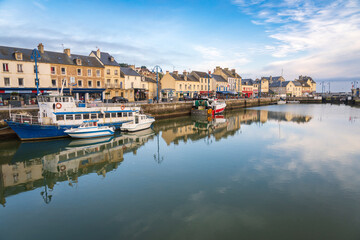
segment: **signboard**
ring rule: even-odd
[[[73,84],[75,83],[75,77],[70,77],[70,83]]]

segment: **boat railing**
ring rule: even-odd
[[[14,122],[20,123],[37,124],[41,124],[41,122],[40,122],[38,117],[31,116],[27,115],[19,114],[12,114],[11,116],[11,120]]]

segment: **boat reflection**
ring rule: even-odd
[[[154,148],[154,158],[157,163],[161,163],[164,159],[160,153],[159,142],[160,136],[167,145],[173,143],[177,145],[180,141],[185,142],[189,139],[196,141],[200,139],[208,140],[212,135],[217,142],[240,131],[242,125],[257,124],[261,125],[269,121],[289,121],[299,123],[305,123],[310,121],[312,117],[295,114],[260,110],[245,109],[237,112],[228,112],[224,115],[219,115],[212,119],[193,119],[189,117],[185,117],[167,120],[156,121],[151,129],[101,138],[91,139],[59,139],[54,141],[24,142],[14,141],[10,143],[0,143],[0,203],[5,206],[7,197],[39,188],[43,188],[41,195],[46,203],[51,202],[52,192],[57,182],[68,182],[69,187],[77,184],[81,176],[93,173],[103,177],[109,172],[117,169],[124,160],[124,153],[134,153],[151,139],[157,136],[157,150]]]

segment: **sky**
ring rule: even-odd
[[[213,70],[217,66],[236,70],[244,78],[258,78],[262,76],[284,76],[286,80],[293,80],[300,75],[310,76],[319,81],[328,80],[360,81],[360,0],[354,0],[278,0],[274,1],[254,0],[151,0],[85,1],[23,0],[0,0],[0,45],[28,48],[35,48],[41,41],[47,51],[61,51],[65,48],[70,48],[72,53],[87,55],[98,48],[113,55],[118,62],[151,67],[158,65],[164,70],[190,71],[194,70],[205,71]]]

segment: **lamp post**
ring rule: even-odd
[[[35,48],[32,52],[31,57],[35,62],[35,68],[36,78],[35,80],[37,88],[37,95],[39,95],[39,86],[38,71],[37,61],[41,56],[38,50]]]
[[[210,81],[211,71],[208,71],[208,99],[209,97],[210,83]]]
[[[159,83],[158,74],[160,70],[161,74],[163,72],[160,66],[156,65],[152,70],[153,73],[156,72],[157,90],[157,104],[159,101]]]

